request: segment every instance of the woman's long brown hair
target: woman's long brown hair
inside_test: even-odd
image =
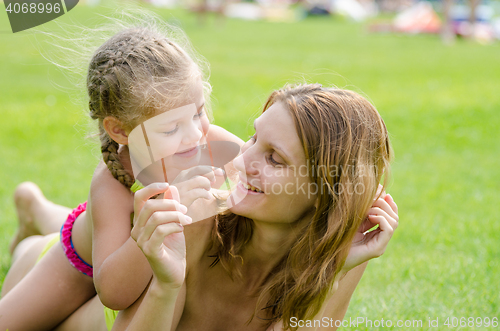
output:
[[[317,188],[317,207],[312,217],[280,263],[270,273],[262,286],[256,309],[256,317],[262,317],[268,325],[282,319],[285,329],[293,329],[289,322],[292,317],[302,320],[313,318],[320,310],[334,281],[344,264],[354,237],[374,200],[380,181],[387,182],[390,168],[391,149],[387,129],[377,110],[364,98],[355,92],[333,88],[323,88],[320,84],[287,86],[272,93],[265,104],[263,112],[276,103],[281,103],[292,115],[306,158],[310,180]],[[237,259],[241,259],[240,254],[252,237],[253,220],[229,213],[217,216],[213,236],[215,264],[219,262],[232,276],[234,271],[239,274]]]

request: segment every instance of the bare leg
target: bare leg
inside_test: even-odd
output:
[[[14,199],[19,222],[19,227],[10,244],[10,252],[13,256],[13,262],[22,254],[16,252],[16,248],[21,241],[29,236],[38,235],[45,235],[59,231],[66,218],[72,209],[55,204],[46,199],[39,187],[35,184],[30,182],[24,182],[17,186],[14,195]]]
[[[57,327],[54,331],[85,331],[89,330],[102,331],[107,331],[106,322],[104,316],[104,307],[97,295],[95,297],[88,301]],[[126,309],[120,312],[113,326],[113,330],[125,330],[132,320],[139,307],[142,302],[149,287],[149,285],[135,303]]]
[[[89,330],[96,331],[107,331],[106,323],[104,316],[104,307],[100,300],[97,295],[88,301],[56,328],[55,327],[54,331],[85,331]]]
[[[36,331],[51,330],[59,324],[78,308],[95,295],[95,291],[92,278],[81,273],[71,266],[64,253],[61,245],[56,243],[47,253],[19,283],[0,300],[0,330],[17,330]]]
[[[43,249],[49,241],[57,235],[56,233],[50,235],[44,236],[37,235],[26,238],[17,246],[16,251],[18,257],[13,263],[6,276],[2,287],[1,294],[2,298],[18,283],[25,277],[35,264]]]

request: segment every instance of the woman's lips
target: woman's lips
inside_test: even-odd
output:
[[[197,146],[190,149],[186,150],[182,152],[176,153],[174,155],[187,158],[191,157],[197,154],[199,150],[199,147]]]
[[[253,191],[253,190],[246,187],[248,185],[243,184],[240,180],[237,185],[237,188],[243,192],[245,192],[247,194],[251,194],[255,195],[262,194],[265,193],[261,191],[259,192]]]

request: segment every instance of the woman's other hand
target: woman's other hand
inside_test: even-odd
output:
[[[159,283],[171,288],[180,288],[184,281],[186,266],[186,250],[183,226],[192,222],[191,218],[185,215],[187,208],[179,202],[179,195],[176,188],[165,183],[154,183],[136,192],[134,199],[134,226],[131,232],[131,236],[137,243],[148,260],[153,270],[154,275]],[[149,199],[160,193],[165,193],[165,199]]]
[[[342,271],[343,274],[355,267],[373,258],[379,257],[384,253],[389,242],[392,237],[393,233],[397,228],[399,219],[398,214],[398,209],[396,204],[391,196],[382,192],[379,198],[375,200],[372,206],[368,211],[368,215],[361,225],[355,236],[350,250]],[[375,226],[378,225],[378,228],[369,232],[366,232]],[[376,195],[379,196],[379,191]]]

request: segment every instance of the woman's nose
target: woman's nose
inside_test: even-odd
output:
[[[256,160],[255,156],[252,152],[252,147],[246,149],[238,156],[233,160],[233,164],[236,170],[244,174],[252,175],[256,176],[259,172],[258,167],[259,162]]]

